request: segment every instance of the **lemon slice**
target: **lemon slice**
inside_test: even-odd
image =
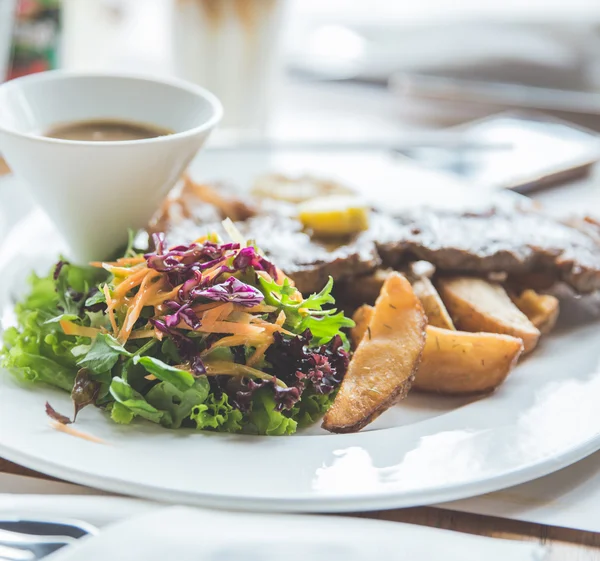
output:
[[[298,216],[304,227],[311,230],[316,237],[337,237],[351,235],[368,229],[369,223],[369,209],[362,200],[356,197],[340,196],[331,196],[312,199],[298,205]]]

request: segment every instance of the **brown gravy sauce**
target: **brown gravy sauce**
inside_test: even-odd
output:
[[[149,139],[172,134],[174,132],[158,126],[115,119],[95,119],[57,124],[44,133],[46,137],[66,140],[103,142],[126,141]]]

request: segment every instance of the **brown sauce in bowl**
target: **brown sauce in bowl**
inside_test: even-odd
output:
[[[47,137],[66,140],[103,142],[128,141],[147,139],[173,134],[173,131],[158,126],[115,119],[98,119],[64,123],[53,126],[43,134]]]

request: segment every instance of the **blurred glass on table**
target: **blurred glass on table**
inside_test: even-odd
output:
[[[266,127],[280,60],[279,53],[279,43],[285,0],[173,0],[172,27],[172,45],[173,69],[176,75],[205,87],[219,97],[224,106],[225,112],[221,127],[263,132]]]

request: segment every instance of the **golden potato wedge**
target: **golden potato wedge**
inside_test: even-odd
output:
[[[415,293],[421,302],[428,319],[428,324],[438,327],[453,330],[455,327],[445,306],[439,294],[429,278],[425,277],[421,277],[412,283],[413,289]]]
[[[490,392],[502,383],[516,364],[524,348],[521,339],[507,335],[488,333],[474,333],[455,331],[427,326],[427,338],[420,365],[413,383],[413,388],[422,391],[450,395],[460,395]]]
[[[323,428],[332,432],[343,433],[358,431],[407,394],[418,367],[425,342],[426,317],[420,302],[407,279],[398,273],[392,273],[385,282],[380,295],[376,302],[370,323],[352,359],[339,391],[331,408],[324,417]]]
[[[540,336],[540,332],[522,312],[517,308],[501,285],[478,278],[472,277],[445,277],[438,280],[438,286],[441,297],[457,328],[464,331],[473,332],[484,332],[511,335],[523,340],[525,352],[529,352],[535,348]]]
[[[368,329],[374,313],[374,307],[370,305],[364,304],[355,311],[352,318],[355,323],[355,327],[350,330],[350,339],[352,344],[352,348],[356,349]]]
[[[511,299],[515,304],[541,332],[543,334],[549,333],[555,325],[559,314],[559,301],[555,296],[540,294],[530,288],[523,291],[520,295],[510,294]]]

